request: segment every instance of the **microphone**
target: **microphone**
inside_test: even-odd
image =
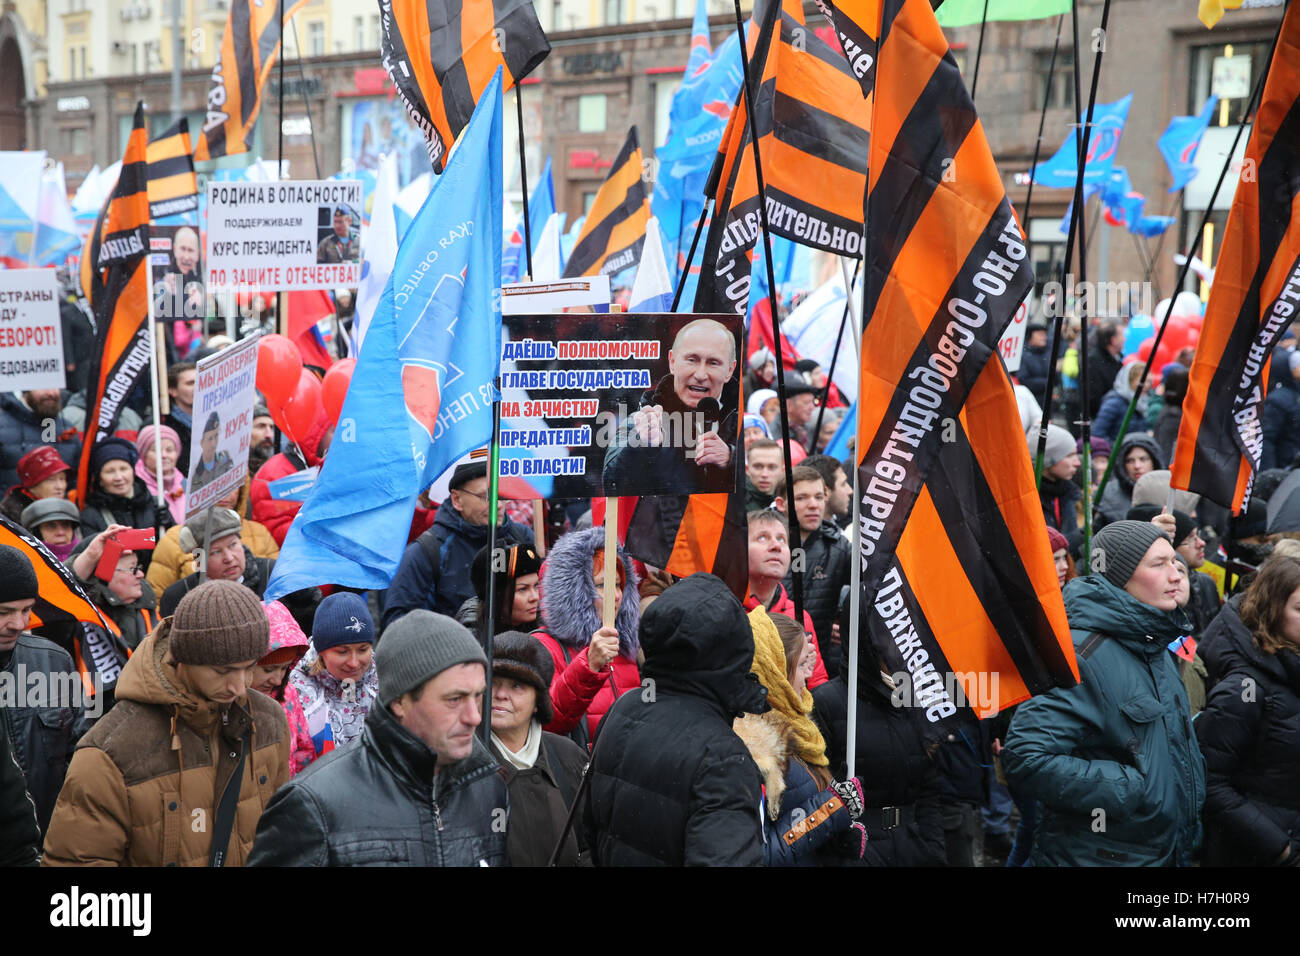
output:
[[[705,397],[699,401],[696,407],[696,411],[704,416],[704,422],[703,431],[707,432],[716,429],[722,417],[722,408],[719,400],[713,397]]]

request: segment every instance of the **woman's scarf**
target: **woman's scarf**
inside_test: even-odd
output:
[[[138,432],[136,444],[139,456],[135,465],[135,472],[145,483],[151,497],[156,497],[158,493],[157,472],[145,466],[145,455],[147,450],[154,446],[154,425],[148,425]],[[185,497],[184,478],[179,467],[175,467],[170,477],[164,477],[163,495],[173,518],[178,526],[185,522]],[[168,426],[159,426],[162,440],[171,440],[178,456],[182,445],[176,432]]]
[[[824,738],[810,716],[813,706],[812,694],[806,688],[797,696],[787,677],[787,663],[783,645],[774,623],[760,605],[749,613],[755,648],[753,672],[768,691],[767,699],[772,708],[787,719],[793,734],[791,744],[796,755],[810,766],[829,766]]]

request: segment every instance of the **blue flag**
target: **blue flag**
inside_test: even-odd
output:
[[[1198,115],[1174,117],[1158,140],[1158,147],[1170,170],[1173,180],[1169,192],[1177,192],[1196,176],[1198,171],[1194,161],[1199,144],[1218,104],[1218,96],[1211,94]]]
[[[542,172],[529,198],[529,229],[532,241],[532,251],[535,256],[542,231],[548,218],[556,211],[550,154],[548,155]],[[503,260],[502,281],[508,283],[519,282],[528,261],[522,250],[523,226],[522,221],[516,228],[519,240],[517,244],[512,241],[507,247]]]
[[[1085,162],[1084,183],[1098,183],[1103,181],[1113,164],[1131,103],[1133,95],[1129,94],[1120,100],[1109,104],[1096,104],[1093,113],[1093,129],[1089,141],[1089,152]],[[1032,173],[1035,183],[1049,187],[1073,188],[1077,177],[1078,130],[1074,128],[1054,156],[1035,167]]]
[[[371,321],[325,465],[287,535],[266,591],[266,599],[327,582],[362,588],[385,588],[391,581],[406,545],[417,495],[467,452],[490,441],[501,348],[500,290],[502,222],[501,74],[499,68],[399,246],[393,270]]]
[[[1177,221],[1174,217],[1164,216],[1148,216],[1142,215],[1136,222],[1129,225],[1130,231],[1140,236],[1150,238],[1161,234]]]
[[[825,454],[837,460],[842,461],[850,456],[851,452],[848,443],[856,434],[856,402],[849,407],[839,427],[824,451]]]
[[[1061,234],[1068,235],[1071,220],[1073,213],[1073,202],[1072,199],[1063,217],[1059,224],[1059,230]],[[1083,199],[1085,210],[1088,201],[1093,195],[1102,191],[1102,185],[1097,183],[1090,183],[1084,185],[1083,192]]]

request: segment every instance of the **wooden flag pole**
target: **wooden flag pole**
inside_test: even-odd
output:
[[[616,618],[615,591],[617,584],[617,572],[616,568],[618,541],[617,533],[619,521],[619,497],[610,495],[606,499],[606,508],[604,526],[604,577],[602,593],[602,627],[614,627]]]
[[[545,521],[544,522],[545,499],[535,499],[532,503],[532,522],[535,549],[539,558],[544,558],[546,554]]]

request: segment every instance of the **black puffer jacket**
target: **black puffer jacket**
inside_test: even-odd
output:
[[[0,867],[38,865],[41,836],[32,799],[26,791],[24,773],[16,758],[10,738],[8,708],[0,708]]]
[[[8,730],[16,757],[26,777],[26,788],[35,804],[38,822],[42,835],[46,830],[77,742],[89,727],[83,708],[71,705],[57,706],[50,702],[62,698],[54,693],[56,688],[67,689],[69,679],[80,689],[80,681],[70,655],[51,641],[24,632],[9,655],[0,655],[0,670],[7,671],[17,688],[29,689],[32,675],[44,675],[47,681],[47,706],[7,706]]]
[[[597,866],[762,865],[761,776],[745,745],[731,729],[735,716],[767,710],[766,691],[750,674],[754,652],[752,631],[743,609],[719,578],[698,572],[667,589],[648,609],[641,623],[640,638],[645,657],[643,691],[623,695],[601,722],[592,758],[592,775],[584,822]]]
[[[823,651],[823,659],[830,673],[838,663],[838,654],[831,654],[831,633],[839,602],[841,588],[849,583],[851,554],[849,542],[832,522],[824,521],[817,529],[808,535],[804,543],[803,608],[812,619],[818,642]],[[782,582],[787,594],[793,595],[793,569]]]
[[[1207,767],[1207,787],[1204,814],[1206,864],[1226,866],[1256,866],[1272,864],[1289,844],[1293,855],[1300,853],[1300,655],[1286,649],[1272,655],[1261,650],[1238,618],[1238,626],[1225,630],[1215,648],[1216,666],[1221,674],[1194,726]]]
[[[878,659],[865,635],[859,647],[854,774],[861,780],[866,809],[859,821],[867,828],[868,840],[861,864],[875,866],[904,866],[945,865],[946,853],[940,802],[941,783],[938,769],[929,754],[933,743],[925,738],[917,709],[893,705],[891,688],[882,676]],[[813,715],[824,736],[834,779],[846,779],[847,771],[848,641],[844,643],[839,676],[813,691],[814,706]],[[856,834],[841,835],[840,857],[847,865],[857,861]],[[847,634],[847,608],[841,619],[841,630]]]
[[[1224,656],[1234,642],[1251,641],[1251,635],[1240,617],[1239,610],[1241,595],[1237,594],[1228,599],[1200,636],[1197,651],[1206,666],[1207,672],[1206,687],[1210,691],[1223,676],[1230,659]]]
[[[507,864],[506,831],[499,824],[508,807],[507,786],[495,759],[476,735],[471,755],[435,775],[437,755],[393,717],[387,707],[376,703],[368,713],[361,741],[319,759],[277,792],[263,813],[248,866],[470,866]]]

